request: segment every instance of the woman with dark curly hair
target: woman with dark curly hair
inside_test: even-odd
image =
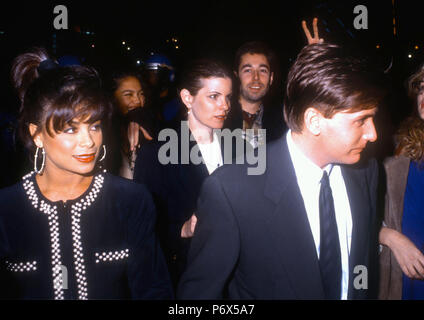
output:
[[[408,83],[409,95],[416,104],[414,114],[402,123],[396,135],[396,147],[395,156],[387,159],[384,164],[386,172],[387,186],[385,205],[384,221],[379,236],[380,242],[383,246],[380,255],[380,299],[424,299],[424,199],[423,195],[424,185],[424,74],[424,67],[410,77]]]
[[[24,176],[21,181],[10,187],[0,190],[0,297],[15,299],[165,299],[173,297],[166,264],[154,233],[155,209],[151,196],[145,187],[107,173],[98,167],[107,156],[104,138],[111,109],[108,99],[104,96],[99,76],[94,69],[80,66],[60,67],[49,57],[44,49],[37,48],[16,58],[12,68],[12,80],[22,102],[19,121],[21,137],[27,147],[34,156],[34,171]]]

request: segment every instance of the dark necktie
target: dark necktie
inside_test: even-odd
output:
[[[336,220],[333,198],[328,176],[325,170],[321,181],[321,185],[319,197],[320,227],[320,255],[319,262],[324,291],[325,295],[325,299],[340,299],[341,293],[341,277],[342,273],[340,245]]]

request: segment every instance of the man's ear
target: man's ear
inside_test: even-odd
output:
[[[182,89],[180,92],[180,96],[182,101],[189,111],[190,109],[191,111],[192,105],[194,98],[187,89]]]
[[[238,78],[239,78],[238,72],[235,70],[233,72],[235,77]]]
[[[304,117],[304,128],[314,135],[317,136],[321,133],[321,128],[323,115],[322,114],[319,110],[313,107],[309,107],[305,110]]]
[[[37,130],[38,128],[36,124],[30,123],[28,128],[31,136],[32,136],[34,143],[37,147],[42,148],[43,146],[43,142],[40,131],[37,134]]]
[[[274,72],[271,72],[270,79],[270,87],[272,85],[274,77]]]

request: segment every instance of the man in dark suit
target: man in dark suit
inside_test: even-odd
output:
[[[189,253],[188,264],[178,289],[177,298],[184,299],[364,299],[375,297],[377,246],[376,209],[377,165],[375,160],[359,159],[367,143],[378,139],[373,122],[382,93],[366,65],[360,60],[346,54],[339,46],[320,43],[304,47],[289,71],[284,116],[290,129],[282,138],[266,145],[266,172],[261,175],[247,175],[248,165],[229,165],[218,169],[203,184],[198,203],[198,221]]]

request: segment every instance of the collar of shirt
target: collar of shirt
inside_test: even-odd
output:
[[[207,144],[202,144],[198,143],[198,146],[202,155],[203,161],[207,168],[210,175],[218,167],[223,165],[223,163],[220,144],[216,133],[214,131],[213,136],[213,140],[211,143]]]
[[[324,170],[328,172],[326,173],[330,176],[333,166],[332,164],[328,164],[324,169],[322,169],[314,163],[306,156],[304,154],[294,142],[291,133],[291,129],[287,133],[287,142],[289,151],[295,171],[298,183],[305,184],[303,183],[309,184],[313,183],[315,186],[319,186]]]

